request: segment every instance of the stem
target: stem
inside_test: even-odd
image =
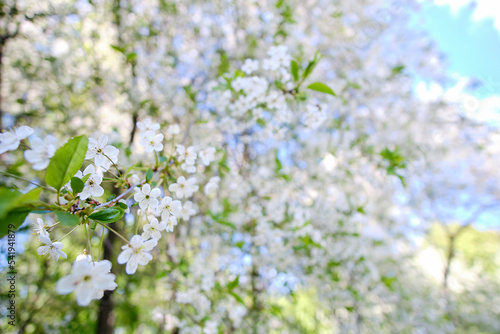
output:
[[[94,208],[97,209],[108,206],[113,203],[118,201],[129,193],[133,190],[135,189],[135,185],[133,186],[132,186],[123,193],[111,200],[105,203],[99,205]]]
[[[102,248],[104,239],[104,227],[101,233],[101,239],[99,249],[97,260],[98,259],[99,261],[100,257]]]
[[[81,226],[79,225],[76,226],[69,232],[60,239],[58,241],[60,242],[75,230],[79,227]]]
[[[93,263],[94,261],[94,260],[91,248],[89,232],[88,233],[87,225],[88,224],[84,223],[85,231],[87,236],[87,240],[88,250],[92,260]]]
[[[123,240],[128,244],[130,245],[130,242],[124,237],[113,229],[106,225],[101,223],[98,223],[109,230],[115,234]]]
[[[6,176],[16,178],[24,181],[34,185],[38,187],[43,188],[50,191],[55,192],[56,192],[56,190],[48,187],[44,186],[41,185],[28,180],[22,177],[9,173],[1,171],[0,172],[0,173],[6,175]]]
[[[121,173],[117,166],[112,160],[111,158],[106,155],[107,154],[101,153],[110,161],[117,171],[119,176],[121,176]]]

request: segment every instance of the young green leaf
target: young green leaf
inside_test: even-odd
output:
[[[116,205],[117,206],[125,210],[128,208],[127,204],[126,204],[122,202],[117,202]]]
[[[227,286],[228,290],[230,290],[230,291],[237,287],[239,283],[239,276],[237,276],[236,279],[228,283]]]
[[[81,179],[84,184],[85,184],[86,181],[90,178],[91,174],[89,174],[91,173],[84,175]]]
[[[106,202],[108,202],[114,199],[115,197],[116,199],[116,194],[111,194],[106,200]]]
[[[228,293],[235,298],[237,302],[238,301],[241,304],[246,307],[246,306],[243,299],[238,295],[235,293],[231,291]]]
[[[84,187],[84,183],[81,179],[77,177],[73,177],[71,180],[71,187],[73,191],[74,196],[75,195],[81,192],[83,192],[82,191]]]
[[[153,176],[153,172],[152,169],[148,169],[147,173],[146,174],[146,180],[147,184],[152,178]]]
[[[324,93],[336,96],[336,95],[332,89],[328,86],[324,84],[319,82],[316,82],[311,84],[306,88],[313,90]]]
[[[107,208],[93,213],[88,217],[91,219],[98,221],[102,223],[111,223],[116,221],[120,219],[124,215],[124,211],[121,207],[117,206],[109,208]]]
[[[58,211],[56,214],[57,218],[61,223],[62,224],[66,226],[76,226],[80,221],[79,217],[68,212]]]
[[[62,188],[74,175],[78,171],[82,165],[85,157],[88,145],[88,140],[86,136],[79,136],[71,139],[64,145],[56,151],[55,155],[51,159],[48,167],[45,178],[46,183],[58,190]]]
[[[296,61],[292,60],[291,63],[291,73],[293,77],[295,82],[297,82],[299,77],[299,67]]]

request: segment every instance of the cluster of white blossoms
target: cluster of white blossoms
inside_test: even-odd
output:
[[[162,142],[165,136],[161,133],[156,133],[160,128],[159,123],[153,123],[150,118],[146,118],[143,122],[137,122],[137,128],[139,129],[139,133],[140,143],[144,148],[147,153],[155,152],[159,152],[163,150],[163,146]]]
[[[244,142],[265,142],[270,139],[283,140],[290,131],[294,124],[302,124],[306,128],[316,130],[326,125],[330,108],[324,103],[303,102],[302,98],[297,97],[301,81],[298,77],[293,80],[290,70],[291,57],[286,46],[281,45],[271,47],[267,53],[268,57],[262,60],[261,69],[265,71],[264,75],[259,75],[258,71],[260,66],[259,60],[246,59],[241,68],[235,75],[233,79],[224,79],[212,84],[214,88],[208,95],[207,103],[220,117],[217,123],[221,131],[241,137]]]
[[[85,152],[81,149],[81,159],[88,162],[83,171],[73,167],[76,172],[70,180],[58,189],[47,188],[57,193],[56,214],[58,221],[48,227],[40,217],[32,227],[42,244],[37,250],[38,254],[54,260],[66,259],[67,255],[62,250],[64,245],[61,241],[80,227],[84,225],[87,242],[83,251],[76,259],[71,273],[58,281],[57,290],[61,295],[75,292],[77,304],[86,306],[93,300],[102,298],[104,291],[116,289],[115,275],[111,274],[111,262],[107,260],[98,260],[92,250],[90,239],[99,225],[103,228],[99,232],[103,238],[106,231],[117,234],[126,242],[117,258],[118,264],[126,264],[125,272],[130,275],[134,274],[140,266],[148,264],[153,258],[151,251],[158,245],[163,233],[172,233],[179,220],[187,221],[196,214],[198,208],[190,199],[200,189],[197,178],[191,174],[204,173],[215,159],[216,148],[204,145],[197,153],[194,146],[175,145],[174,139],[180,132],[179,126],[174,124],[167,128],[167,137],[171,142],[172,152],[164,152],[163,140],[164,136],[160,131],[160,125],[147,118],[142,122],[135,124],[139,130],[139,141],[147,152],[156,151],[156,164],[145,174],[138,176],[145,168],[132,166],[124,173],[122,168],[117,166],[120,151],[115,146],[108,144],[109,140],[107,134],[89,138]],[[52,136],[48,136],[43,140],[37,137],[26,140],[35,131],[25,125],[0,135],[2,151],[15,150],[23,143],[25,147],[24,156],[27,161],[33,164],[33,169],[40,170],[48,167],[52,157],[60,159],[56,139]],[[110,227],[109,223],[117,220],[137,205],[136,232],[128,239]],[[127,190],[117,197],[111,195],[104,204],[102,198],[105,193],[104,180],[113,182]],[[52,239],[50,233],[64,225],[73,227],[67,234],[57,240]],[[211,177],[205,188],[205,193],[213,195],[217,188],[220,177]],[[168,175],[170,181],[162,186],[163,179],[158,183],[160,178]],[[69,155],[75,153],[65,150],[66,143],[61,150]],[[141,234],[136,233],[143,221]],[[133,196],[134,204],[126,203]],[[193,176],[178,175],[183,172]],[[48,203],[43,205],[50,207]]]

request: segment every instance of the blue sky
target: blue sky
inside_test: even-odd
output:
[[[472,77],[481,80],[484,85],[474,94],[479,98],[484,98],[493,95],[500,95],[500,4],[500,0],[435,0],[435,1],[422,1],[422,11],[415,17],[423,29],[427,31],[438,47],[445,55],[449,65],[448,70],[449,74],[458,74],[463,77]]]

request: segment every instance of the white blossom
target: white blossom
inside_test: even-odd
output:
[[[208,166],[211,162],[215,160],[215,155],[216,149],[213,147],[209,147],[199,152],[199,157],[201,160],[203,164],[203,165]]]
[[[151,238],[158,241],[161,237],[161,231],[165,230],[166,229],[166,225],[163,221],[159,223],[158,219],[153,217],[150,222],[143,227],[143,232],[141,236],[142,240],[147,240]]]
[[[220,177],[216,176],[210,178],[208,183],[205,185],[204,192],[205,195],[211,197],[215,195],[217,191],[219,185],[220,179]]]
[[[46,225],[44,221],[40,218],[36,218],[36,222],[33,223],[33,231],[37,234],[49,236],[49,235],[46,229]]]
[[[177,217],[173,216],[169,216],[166,220],[166,231],[169,232],[173,232],[174,230],[174,226],[178,225],[177,224]]]
[[[194,192],[198,191],[199,187],[196,183],[198,183],[197,182],[196,178],[192,177],[186,180],[184,176],[182,176],[178,178],[176,183],[174,183],[169,186],[169,190],[170,192],[174,192],[175,194],[178,198],[182,198],[186,197],[187,198],[191,197],[194,193]]]
[[[186,201],[183,205],[181,216],[183,220],[187,220],[186,221],[190,219],[190,217],[196,214],[196,209],[194,205],[191,201]]]
[[[160,133],[159,134],[155,134],[155,133],[151,131],[147,131],[142,138],[141,137],[140,144],[145,147],[145,151],[149,153],[155,151],[159,152],[163,150],[163,146],[162,141],[164,137],[164,135]]]
[[[34,130],[28,126],[20,126],[20,127],[1,133],[0,134],[0,155],[8,151],[12,151],[17,149],[20,145],[20,141],[26,138],[32,134]]]
[[[134,196],[134,200],[138,202],[141,209],[144,210],[149,207],[153,208],[153,209],[157,207],[158,205],[158,201],[157,197],[159,197],[161,193],[160,189],[159,188],[155,188],[151,189],[151,186],[148,184],[144,184],[139,192],[137,192]]]
[[[94,166],[90,163],[85,169],[82,177],[88,174],[90,174],[89,178],[86,180],[84,188],[80,194],[78,195],[81,200],[84,200],[90,197],[101,197],[104,193],[104,189],[100,185],[102,182],[102,176],[97,173]]]
[[[101,166],[105,171],[109,169],[112,163],[117,163],[119,151],[117,148],[111,145],[107,145],[108,139],[107,135],[101,135],[97,140],[93,138],[89,138],[88,149],[86,153],[85,159],[94,159],[95,166]]]
[[[241,68],[242,71],[249,75],[255,71],[258,70],[259,65],[259,61],[251,59],[246,59],[245,62]]]
[[[46,245],[44,246],[40,246],[37,250],[38,255],[47,255],[51,258],[55,260],[58,260],[60,256],[67,259],[67,255],[63,252],[60,250],[63,248],[63,244],[60,242],[52,242],[49,237],[48,234],[40,234],[38,237],[40,242],[44,243]]]
[[[151,131],[154,133],[154,131],[156,131],[160,129],[160,127],[159,123],[155,122],[153,123],[151,119],[152,118],[147,117],[143,122],[137,122],[137,128],[141,131],[139,132],[144,134]]]
[[[127,263],[125,271],[130,275],[135,273],[137,269],[138,265],[146,265],[152,258],[150,251],[157,245],[157,241],[155,239],[151,239],[145,242],[139,235],[135,235],[130,239],[130,243],[122,247],[122,252],[118,256],[117,261],[119,264],[123,264]]]
[[[33,169],[37,170],[41,170],[46,169],[52,157],[53,157],[57,149],[57,139],[53,136],[49,135],[43,140],[37,137],[33,137],[30,141],[30,145],[31,149],[24,152],[25,159],[30,163],[33,164]]]
[[[181,213],[182,209],[182,205],[180,201],[178,200],[174,200],[170,197],[166,195],[161,201],[157,208],[157,213],[161,215],[162,220],[167,220],[169,216],[173,216],[178,217]]]
[[[103,295],[104,290],[114,290],[118,285],[114,282],[116,277],[114,274],[110,273],[112,265],[110,261],[104,260],[97,262],[90,262],[90,256],[79,256],[73,265],[71,274],[61,278],[57,283],[56,288],[58,293],[63,295],[68,294],[74,291],[75,293],[77,304],[81,306],[86,306],[94,299],[101,299]]]
[[[183,161],[190,165],[194,165],[195,161],[197,157],[197,153],[195,151],[193,146],[188,146],[190,147],[186,148],[182,145],[178,144],[177,146],[176,144],[176,150],[178,154],[178,161],[182,162]]]

